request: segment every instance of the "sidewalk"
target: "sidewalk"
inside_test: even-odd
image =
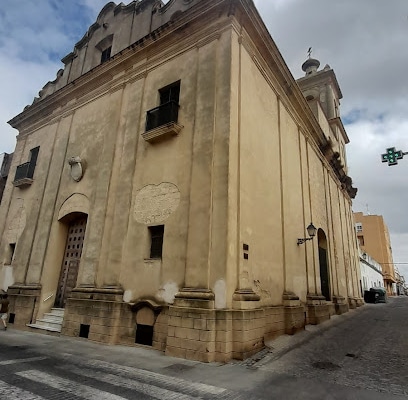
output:
[[[360,313],[366,311],[371,305],[365,305],[358,308],[353,309],[346,313],[341,315],[333,315],[329,320],[317,325],[306,325],[304,330],[293,335],[287,335],[287,334],[280,336],[275,339],[265,342],[266,349],[243,362],[249,367],[254,368],[258,368],[268,363],[278,359],[290,351],[299,347],[303,344],[322,334],[326,331],[334,327],[348,319],[356,317]]]
[[[225,364],[215,363],[207,364],[199,362],[165,356],[163,352],[148,347],[136,346],[111,345],[90,341],[86,339],[63,336],[55,336],[16,330],[10,324],[8,330],[0,332],[0,344],[15,346],[26,346],[28,342],[31,350],[47,354],[58,355],[68,354],[82,357],[88,354],[95,358],[119,363],[130,366],[134,365],[134,360],[138,359],[138,364],[143,364],[148,369],[158,369],[169,367],[176,364],[181,368],[187,368],[199,365],[206,366],[220,366]],[[341,315],[335,315],[329,320],[317,325],[306,325],[305,330],[292,335],[284,335],[265,343],[265,348],[253,356],[243,361],[233,360],[227,364],[240,366],[255,369],[280,357],[349,318],[353,318],[371,306],[366,305]]]

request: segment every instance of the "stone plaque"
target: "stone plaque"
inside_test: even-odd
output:
[[[136,221],[147,225],[151,224],[162,223],[176,210],[180,202],[180,191],[174,184],[165,182],[158,185],[147,185],[137,192],[135,200],[134,213]]]

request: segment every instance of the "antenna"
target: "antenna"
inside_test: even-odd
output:
[[[312,48],[313,47],[309,47],[308,52],[307,50],[308,56],[309,60],[311,58]]]

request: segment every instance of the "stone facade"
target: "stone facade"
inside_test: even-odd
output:
[[[5,187],[4,206],[0,210],[0,268],[10,268],[9,291],[16,326],[21,328],[44,315],[55,304],[66,309],[61,334],[109,343],[150,345],[173,356],[209,362],[245,358],[263,348],[265,340],[303,329],[306,323],[317,324],[362,303],[359,288],[359,263],[350,199],[356,194],[347,173],[344,149],[348,139],[338,113],[329,103],[342,97],[333,71],[328,66],[319,72],[312,58],[303,65],[307,76],[295,82],[251,0],[170,0],[165,6],[159,1],[143,0],[124,5],[107,4],[74,51],[63,59],[65,66],[54,81],[47,84],[33,104],[9,122],[19,131],[11,172],[20,174]],[[11,243],[17,243],[14,259],[9,263],[7,253]],[[315,237],[308,237],[306,227],[312,221],[316,229]]]

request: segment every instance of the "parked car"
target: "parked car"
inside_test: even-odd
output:
[[[387,301],[387,294],[385,289],[381,288],[370,288],[370,290],[364,292],[364,301],[367,303],[386,303]]]

